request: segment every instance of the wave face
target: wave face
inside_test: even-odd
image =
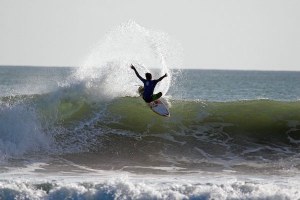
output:
[[[200,169],[235,168],[245,170],[261,170],[262,166],[271,169],[279,169],[283,167],[300,167],[299,162],[300,125],[299,102],[285,102],[266,100],[257,100],[226,102],[211,102],[172,100],[164,103],[169,104],[172,115],[170,118],[162,118],[151,111],[139,97],[125,97],[106,100],[91,100],[88,93],[78,94],[79,88],[65,90],[52,94],[23,96],[2,99],[2,103],[11,104],[0,112],[5,113],[6,119],[1,121],[1,151],[6,153],[6,156],[21,155],[39,150],[53,154],[64,155],[79,153],[92,153],[85,156],[91,158],[101,168],[111,167],[122,168],[126,165],[151,166],[173,166],[189,170]],[[245,162],[255,163],[259,167],[241,166]],[[70,159],[79,159],[71,156]]]

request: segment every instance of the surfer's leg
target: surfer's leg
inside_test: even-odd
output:
[[[154,101],[158,99],[162,96],[162,93],[160,92],[156,94],[153,94],[152,97],[152,101]]]

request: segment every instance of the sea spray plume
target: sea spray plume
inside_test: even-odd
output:
[[[92,93],[103,97],[103,96],[111,98],[123,96],[136,96],[137,85],[141,84],[132,72],[130,68],[131,63],[135,65],[141,74],[151,71],[155,77],[168,73],[168,78],[157,86],[156,91],[160,91],[165,95],[174,79],[168,66],[177,67],[181,64],[180,45],[172,40],[170,38],[166,33],[151,31],[139,25],[133,21],[129,21],[129,22],[122,24],[108,33],[93,49],[82,65],[75,74],[75,77],[85,83],[88,89],[93,91]],[[158,73],[154,70],[149,70],[152,68],[159,68]]]

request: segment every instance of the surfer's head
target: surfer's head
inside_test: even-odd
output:
[[[151,73],[145,73],[145,75],[147,80],[151,80],[152,78],[152,77]]]

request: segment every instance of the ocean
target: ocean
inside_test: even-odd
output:
[[[152,112],[138,95],[137,88],[141,83],[130,68],[128,63],[111,62],[97,67],[36,67],[0,66],[0,199],[186,199],[279,199],[300,199],[300,72],[215,70],[177,69],[146,69],[137,64],[137,70],[142,74],[149,70],[156,79],[166,72],[170,75],[158,84],[155,92],[163,91],[163,102],[169,107],[171,118],[162,117]]]

